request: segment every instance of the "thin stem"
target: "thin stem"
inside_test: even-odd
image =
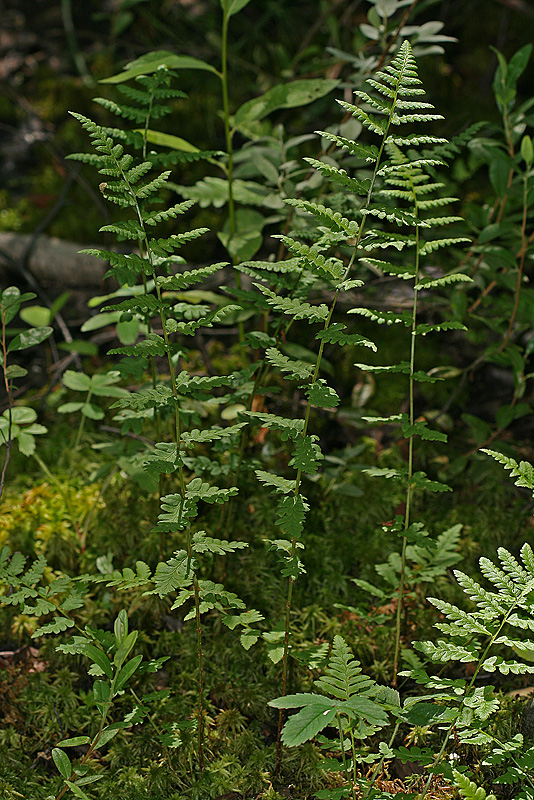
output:
[[[200,609],[200,592],[199,583],[196,575],[193,575],[193,581],[195,604],[195,614],[197,631],[198,664],[199,672],[198,691],[199,691],[198,714],[198,753],[200,770],[204,771],[203,734],[203,694],[204,686],[203,663],[202,634],[202,629]]]
[[[417,288],[419,277],[420,260],[419,247],[419,226],[415,228],[415,267],[413,297],[410,352],[409,393],[409,418],[410,432],[408,450],[408,465],[405,514],[404,521],[404,531],[406,532],[410,524],[410,516],[413,491],[412,479],[413,473],[413,445],[414,437],[413,433],[414,417],[414,384],[417,308],[418,292]],[[404,534],[402,541],[401,564],[396,615],[395,644],[392,685],[396,688],[401,640],[401,630],[403,603],[403,597],[406,575],[406,562],[407,536]],[[414,199],[414,217],[418,216],[417,196],[413,184],[410,180]]]
[[[233,190],[233,149],[232,132],[230,128],[229,98],[228,83],[228,34],[229,20],[230,16],[227,10],[223,6],[222,41],[222,51],[221,55],[222,63],[221,75],[224,123],[227,157],[228,212],[229,218],[230,238],[234,237],[236,233],[236,220]],[[238,321],[239,342],[242,344],[244,340],[244,326],[243,321]],[[241,275],[236,270],[235,275],[235,280],[237,289],[241,289]],[[237,260],[232,256],[232,260],[235,266]]]
[[[498,352],[503,350],[511,336],[518,308],[524,267],[525,259],[528,246],[528,238],[526,232],[526,228],[528,209],[528,168],[525,172],[523,182],[523,208],[521,232],[521,247],[519,255],[520,259],[516,285],[514,304],[507,331]]]
[[[344,737],[342,725],[341,716],[338,711],[337,717],[341,754],[342,756],[343,766],[347,782],[349,783],[351,790],[352,799],[356,800],[353,781],[351,779],[350,772],[348,766],[345,750],[344,743]]]
[[[74,451],[78,450],[85,425],[85,421],[86,417],[82,412],[81,416],[80,423],[78,427],[77,433],[74,444]],[[85,402],[86,405],[90,402],[92,395],[92,391],[93,390],[89,389]]]
[[[6,320],[4,307],[2,305],[0,309],[2,329],[2,357],[3,355],[2,365],[4,382],[8,404],[8,428],[6,438],[2,432],[2,437],[5,438],[6,451],[6,455],[3,466],[0,479],[0,498],[2,497],[5,484],[7,470],[11,456],[12,440],[12,411],[13,401],[10,383],[7,374],[7,370],[8,366],[7,361],[8,357],[6,337]]]

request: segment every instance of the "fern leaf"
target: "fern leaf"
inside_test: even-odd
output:
[[[301,493],[294,495],[286,494],[279,499],[276,512],[277,516],[276,523],[286,535],[292,539],[298,539],[303,529],[306,513],[309,509],[309,506],[303,497]]]
[[[400,278],[412,278],[415,274],[415,268],[413,265],[405,266],[398,265],[382,260],[366,256],[359,259],[360,262],[367,264],[374,268],[379,270],[384,273],[396,276]]]
[[[169,219],[173,219],[185,212],[194,205],[194,202],[190,200],[185,201],[162,211],[156,212],[152,212],[148,214],[143,214],[143,221],[149,225],[155,225],[163,221],[168,221]]]
[[[167,181],[171,174],[171,171],[165,171],[151,181],[136,189],[135,192],[136,197],[144,199],[163,188],[164,188]]]
[[[315,133],[328,140],[334,143],[339,147],[347,150],[351,154],[372,163],[376,162],[378,155],[378,148],[375,146],[364,145],[341,136],[336,135],[330,132],[324,131],[315,131]]]
[[[253,284],[266,296],[267,302],[277,310],[294,317],[296,319],[301,319],[306,320],[309,324],[319,321],[324,321],[328,315],[328,308],[325,304],[315,305],[289,297],[280,297],[270,290],[260,284]]]
[[[465,237],[452,237],[443,239],[427,241],[420,247],[419,251],[421,255],[426,255],[438,249],[460,243],[469,242],[469,240]],[[459,280],[465,280],[470,281],[471,279],[466,276],[462,276]]]
[[[281,240],[286,248],[298,256],[302,257],[311,265],[315,266],[320,274],[325,274],[337,278],[341,277],[345,272],[343,262],[338,259],[326,257],[319,252],[317,245],[310,246],[283,235],[278,235],[274,237]]]
[[[280,431],[282,440],[293,439],[297,438],[301,433],[304,427],[304,419],[288,419],[273,414],[254,412],[249,412],[242,412],[253,419],[261,423],[262,426],[276,429]]]
[[[493,450],[481,448],[481,451],[491,456],[505,467],[505,469],[510,470],[512,478],[519,478],[515,482],[516,486],[528,488],[534,492],[534,468],[529,462],[521,461],[519,464],[512,458]]]
[[[322,330],[317,333],[315,338],[328,343],[337,343],[341,345],[353,345],[364,346],[369,348],[376,352],[377,348],[373,342],[365,337],[357,334],[350,334],[344,333],[347,326],[340,322],[330,323],[328,328]]]
[[[267,486],[273,487],[276,491],[287,495],[295,491],[295,481],[286,479],[274,473],[270,473],[262,470],[256,470],[256,476],[260,482]]]
[[[133,239],[142,239],[144,236],[144,232],[139,223],[135,220],[127,220],[122,222],[118,222],[101,227],[99,232],[109,232],[114,233],[124,238]]]
[[[312,383],[306,390],[306,394],[310,405],[327,409],[334,408],[339,404],[340,399],[335,390],[328,386],[323,379],[319,379]]]
[[[412,214],[401,209],[394,209],[382,206],[376,205],[371,208],[365,209],[361,209],[361,213],[365,216],[371,215],[395,223],[400,226],[404,225],[420,227],[429,227],[427,222],[416,217]]]
[[[303,380],[310,378],[313,372],[313,367],[305,362],[287,357],[274,347],[271,347],[266,350],[266,357],[269,363],[281,371],[288,374],[293,378]]]
[[[304,437],[300,437],[296,440],[294,454],[289,463],[289,465],[305,474],[315,474],[318,470],[320,463],[324,457],[318,444],[318,437],[314,435],[309,435]]]
[[[307,156],[304,160],[317,170],[339,185],[344,187],[357,194],[363,195],[367,195],[370,187],[370,180],[366,179],[362,181],[350,177],[345,170]]]
[[[361,674],[360,662],[355,659],[351,650],[341,635],[335,635],[330,658],[324,675],[313,682],[321,691],[338,699],[347,700],[357,694],[368,695],[373,692],[376,685],[372,679]]]
[[[360,107],[338,99],[337,101],[341,106],[359,121],[367,128],[379,136],[383,136],[385,132],[385,120],[377,118],[373,115],[369,115],[362,109]]]
[[[357,236],[360,224],[345,217],[339,212],[334,211],[326,206],[309,201],[300,199],[285,199],[286,204],[298,208],[314,215],[322,224],[327,226],[337,232],[343,231],[347,236],[353,238]]]
[[[385,324],[389,325],[401,323],[408,327],[412,325],[412,314],[408,311],[397,312],[387,311],[380,311],[364,308],[353,308],[346,313],[351,314],[357,314],[366,317],[379,324]]]
[[[483,787],[477,787],[477,785],[466,776],[456,770],[453,770],[453,774],[455,782],[459,789],[462,796],[467,800],[496,800],[495,794],[487,794]]]

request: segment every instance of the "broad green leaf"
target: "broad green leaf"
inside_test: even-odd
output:
[[[110,740],[116,736],[120,729],[119,727],[109,726],[103,730],[97,740],[96,749],[100,749],[100,748],[105,746]]]
[[[146,138],[149,143],[181,151],[190,152],[200,152],[199,148],[182,138],[177,136],[149,129],[146,131]],[[145,133],[143,129],[136,129],[141,133]]]
[[[311,739],[326,727],[331,724],[336,717],[336,701],[327,698],[321,697],[319,702],[304,707],[296,714],[290,717],[284,726],[282,736],[282,740],[285,745],[289,747],[295,747]]]
[[[261,246],[263,241],[262,230],[267,220],[263,215],[258,212],[251,209],[238,209],[235,215],[235,233],[231,233],[229,220],[226,221],[222,231],[218,235],[218,237],[225,247],[232,258],[242,261],[252,259]]]
[[[339,80],[323,79],[302,79],[286,84],[282,84],[275,86],[259,97],[249,100],[238,109],[235,115],[235,123],[238,128],[240,124],[262,119],[277,109],[303,106],[329,93],[339,84]]]
[[[171,69],[194,69],[208,71],[219,76],[219,71],[206,62],[187,55],[179,55],[166,51],[162,50],[160,51],[152,51],[127,64],[122,72],[104,79],[99,83],[111,83],[113,84],[122,83],[140,75],[145,75],[153,73],[161,66],[165,66]]]
[[[77,353],[81,355],[94,356],[98,355],[98,345],[89,341],[76,339],[70,342],[63,342],[58,344],[58,349],[65,350],[65,351]]]
[[[70,779],[72,772],[72,766],[68,755],[61,750],[57,748],[53,748],[52,753],[52,757],[57,768],[60,773],[65,779]]]
[[[48,326],[52,319],[51,312],[49,308],[37,305],[30,306],[27,306],[20,311],[20,318],[29,325],[37,327],[42,326]]]
[[[64,374],[63,379],[63,384],[68,388],[77,391],[87,392],[89,390],[91,383],[91,378],[84,373],[76,372],[68,369]]]
[[[113,675],[113,670],[110,662],[106,654],[96,646],[89,643],[84,646],[84,654],[100,667],[103,672],[111,679]]]
[[[81,412],[84,417],[95,420],[100,420],[104,418],[104,411],[94,404],[92,403],[84,403],[81,407]]]
[[[115,690],[120,691],[127,682],[133,675],[139,666],[143,658],[143,655],[137,655],[125,664],[120,671],[115,681]]]
[[[113,312],[102,312],[90,318],[84,322],[80,329],[81,332],[88,332],[99,329],[108,325],[117,323],[121,316],[121,311],[115,311]]]
[[[8,352],[19,351],[41,343],[51,334],[53,329],[47,326],[32,328],[17,335],[10,341],[8,348]]]
[[[35,410],[31,408],[22,406],[15,406],[11,411],[12,423],[20,425],[33,423],[37,417]],[[3,416],[7,418],[7,412],[4,412]]]
[[[81,745],[89,744],[91,740],[89,736],[79,736],[72,738],[64,739],[58,743],[57,747],[77,747]]]
[[[24,368],[18,365],[14,364],[13,365],[9,365],[5,371],[5,377],[10,380],[26,376],[29,372]]]
[[[84,402],[70,402],[61,405],[57,409],[58,413],[74,413],[79,412],[84,405]]]

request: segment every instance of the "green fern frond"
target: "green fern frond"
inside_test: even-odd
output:
[[[314,168],[339,185],[359,195],[367,195],[370,187],[370,180],[358,180],[349,176],[345,170],[319,160],[307,157],[303,159]]]
[[[330,695],[338,699],[348,700],[356,694],[368,696],[372,696],[376,691],[376,683],[370,678],[362,674],[360,662],[355,659],[351,650],[341,635],[336,635],[333,642],[331,655],[327,666],[324,671],[324,675],[314,681],[315,686],[325,694]]]
[[[269,304],[277,310],[294,317],[296,319],[301,319],[306,321],[311,324],[318,321],[325,320],[328,315],[328,307],[324,304],[316,305],[312,305],[306,302],[286,297],[279,297],[273,292],[260,284],[254,284],[265,296]]]
[[[367,162],[375,163],[378,157],[378,148],[373,145],[363,145],[359,143],[342,136],[337,135],[327,131],[315,131],[315,133],[337,145],[339,147],[346,150],[351,154]]]
[[[534,467],[529,463],[523,460],[519,463],[512,458],[493,450],[481,448],[481,451],[491,456],[511,472],[511,478],[517,478],[514,485],[527,488],[534,492]]]

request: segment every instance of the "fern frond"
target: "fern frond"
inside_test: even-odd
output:
[[[399,312],[385,311],[380,311],[364,308],[353,308],[346,313],[351,314],[357,314],[366,317],[379,324],[386,324],[388,325],[400,323],[406,326],[411,326],[413,318],[412,312],[406,311]]]
[[[322,676],[313,683],[324,693],[342,700],[348,700],[356,694],[367,696],[374,694],[376,685],[372,679],[362,674],[360,662],[355,659],[351,650],[341,635],[336,635],[333,642],[331,656]]]
[[[253,420],[258,422],[264,427],[276,429],[280,431],[282,440],[286,440],[289,438],[294,439],[301,434],[304,428],[304,419],[289,419],[279,416],[273,414],[256,412],[249,412],[243,412]]]
[[[317,170],[341,186],[348,189],[356,194],[367,195],[370,185],[370,181],[366,179],[362,181],[350,177],[345,170],[319,160],[307,156],[304,160]]]
[[[414,288],[418,290],[440,287],[460,282],[473,282],[473,279],[462,273],[452,273],[436,279],[431,279],[423,278],[420,282],[416,284]],[[422,249],[420,249],[421,254]]]
[[[419,251],[421,255],[426,255],[433,252],[438,249],[446,247],[449,247],[454,244],[464,243],[470,241],[465,237],[452,237],[443,239],[427,241],[420,247]],[[467,276],[463,276],[458,280],[465,280]],[[468,282],[471,279],[467,278]],[[452,278],[454,276],[447,276]]]
[[[358,235],[359,223],[353,220],[349,220],[339,212],[320,204],[300,199],[284,199],[287,204],[305,211],[313,215],[324,225],[326,225],[335,231],[344,232],[349,237],[354,238]]]
[[[190,199],[183,202],[161,211],[148,213],[149,214],[143,214],[143,220],[145,224],[151,225],[155,225],[163,221],[167,221],[183,214],[195,204]],[[203,229],[204,233],[207,229]]]
[[[359,107],[350,103],[338,99],[337,102],[346,110],[372,132],[380,136],[384,136],[386,128],[385,127],[386,121],[375,117],[368,114]]]
[[[385,219],[390,222],[394,222],[399,226],[403,225],[419,227],[430,227],[427,221],[419,219],[412,214],[401,209],[394,209],[379,205],[376,205],[366,209],[361,209],[361,213],[365,216],[375,216],[381,219]]]
[[[467,800],[496,800],[496,796],[493,794],[486,794],[484,787],[479,787],[465,775],[453,769],[453,774],[455,782],[459,789],[462,796]]]
[[[378,157],[378,148],[373,145],[363,145],[359,143],[342,136],[337,135],[327,131],[315,131],[315,133],[332,142],[341,148],[347,150],[350,154],[368,162],[375,163]]]
[[[512,478],[519,478],[515,481],[515,485],[527,488],[534,492],[534,468],[530,463],[523,461],[519,463],[512,458],[493,450],[482,448],[481,451],[491,456],[505,467],[505,469],[510,470]]]
[[[328,307],[324,304],[316,305],[312,305],[306,302],[286,297],[279,297],[273,292],[260,284],[253,284],[267,297],[267,302],[277,310],[294,317],[296,319],[301,319],[306,320],[310,324],[318,321],[325,320],[328,315]]]
[[[291,378],[303,380],[309,379],[313,372],[313,366],[302,361],[289,358],[274,347],[271,347],[266,350],[266,357],[270,364],[278,369],[282,372],[289,374]]]

